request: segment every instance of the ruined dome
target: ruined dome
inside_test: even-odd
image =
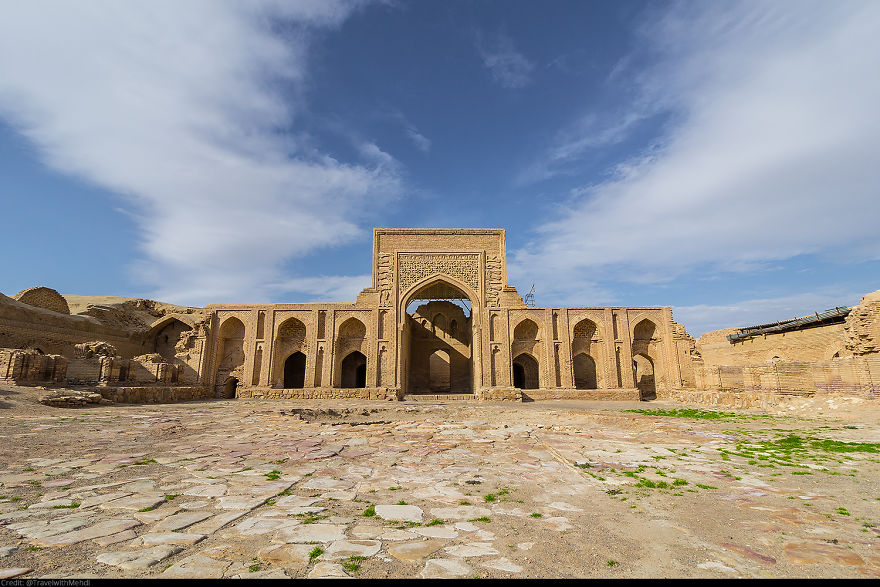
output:
[[[45,309],[64,314],[70,314],[70,310],[66,300],[63,296],[53,289],[41,286],[37,286],[23,290],[14,296],[14,299],[25,304]]]

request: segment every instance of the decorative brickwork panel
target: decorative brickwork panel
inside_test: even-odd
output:
[[[479,254],[400,254],[398,262],[398,282],[401,291],[406,291],[413,285],[424,278],[438,273],[455,278],[471,287],[475,291],[479,291]]]
[[[500,297],[501,291],[504,285],[502,278],[502,262],[499,256],[495,255],[487,255],[486,262],[486,275],[485,279],[486,287],[486,305],[489,307],[500,307]]]

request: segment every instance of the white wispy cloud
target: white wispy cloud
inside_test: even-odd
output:
[[[515,48],[512,40],[506,33],[500,32],[490,36],[478,35],[476,41],[476,46],[485,67],[489,69],[494,80],[503,87],[514,89],[526,86],[531,80],[530,75],[536,65]]]
[[[656,65],[632,78],[640,90],[634,113],[647,101],[672,115],[662,138],[613,169],[609,179],[572,190],[552,212],[552,218],[538,228],[535,241],[514,253],[510,273],[534,276],[553,296],[570,297],[578,287],[605,282],[660,282],[693,271],[734,271],[803,254],[837,254],[852,260],[880,259],[880,235],[875,222],[880,213],[880,76],[876,75],[876,55],[880,54],[880,4],[873,2],[678,3],[667,13],[643,26],[644,48],[654,56]],[[619,124],[625,127],[628,119],[624,113]]]
[[[286,260],[319,247],[339,243],[363,234],[356,211],[365,200],[382,201],[400,192],[400,181],[394,160],[371,142],[362,144],[360,161],[340,161],[311,147],[294,133],[279,133],[278,128],[294,128],[305,108],[309,45],[315,34],[337,27],[364,2],[340,0],[263,1],[257,2],[207,1],[128,3],[96,0],[88,3],[52,2],[4,3],[0,13],[0,115],[35,144],[47,165],[118,193],[138,220],[143,257],[133,264],[132,273],[157,298],[192,304],[261,298],[265,285],[280,283],[278,267]]]
[[[371,285],[372,279],[370,274],[354,276],[323,276],[291,278],[269,285],[269,289],[282,293],[291,293],[304,295],[322,302],[353,302],[361,291]]]

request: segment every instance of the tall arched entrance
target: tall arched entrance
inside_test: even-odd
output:
[[[306,359],[306,355],[301,352],[295,352],[286,359],[284,364],[283,379],[283,387],[287,389],[299,389],[304,387],[305,379]]]
[[[406,384],[406,393],[473,393],[474,385],[472,316],[472,299],[462,288],[443,278],[436,278],[418,287],[406,300],[402,338],[402,370]]]

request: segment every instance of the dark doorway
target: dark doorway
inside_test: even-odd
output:
[[[286,359],[284,366],[284,388],[294,388],[298,389],[304,387],[306,360],[306,356],[301,352],[295,352]]]
[[[513,366],[514,383],[514,387],[519,389],[523,389],[525,382],[525,376],[523,366],[515,362]]]
[[[341,388],[366,388],[366,357],[358,351],[354,351],[343,359],[341,367]]]
[[[236,392],[238,381],[235,377],[229,377],[225,382],[223,387],[224,391],[224,398],[234,398]]]
[[[524,353],[517,356],[514,360],[514,386],[520,389],[539,389],[539,366],[537,360],[528,354]]]

